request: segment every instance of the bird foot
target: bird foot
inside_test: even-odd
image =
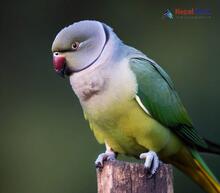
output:
[[[99,169],[103,168],[104,162],[105,161],[112,161],[116,159],[116,155],[115,152],[112,151],[112,150],[108,150],[104,153],[99,154],[95,162],[95,164],[96,168],[100,168]]]
[[[140,154],[140,159],[145,159],[145,161],[144,166],[146,170],[150,175],[151,178],[156,172],[159,167],[160,162],[158,157],[156,153],[153,151],[148,151],[150,152]]]

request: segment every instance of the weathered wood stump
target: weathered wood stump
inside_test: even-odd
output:
[[[150,178],[145,169],[143,164],[135,163],[131,163],[120,161],[109,161],[105,163],[103,170],[97,169],[97,173],[98,193],[174,193],[173,186],[173,178],[172,169],[170,165],[165,164],[161,164],[158,170],[155,175]]]

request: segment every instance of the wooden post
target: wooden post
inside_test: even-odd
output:
[[[135,163],[131,163],[120,161],[106,161],[103,169],[97,169],[97,173],[98,193],[174,193],[173,186],[173,178],[172,169],[170,165],[165,164],[161,164],[158,170],[155,175],[150,178],[144,168],[143,164]]]

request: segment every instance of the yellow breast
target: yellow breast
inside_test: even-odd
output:
[[[175,152],[179,149],[180,143],[175,135],[170,132],[170,130],[160,124],[142,110],[137,102],[133,99],[123,104],[120,104],[116,107],[111,107],[108,111],[103,114],[101,119],[94,120],[90,119],[91,126],[98,141],[102,143],[107,142],[114,151],[125,154],[136,156],[143,152],[145,152],[148,150],[152,150],[156,152],[162,152],[166,154],[171,154]],[[173,146],[172,143],[177,143],[177,145]]]

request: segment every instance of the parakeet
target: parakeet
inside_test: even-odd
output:
[[[53,60],[54,70],[63,77],[68,76],[73,90],[79,99],[81,105],[86,119],[99,143],[106,145],[106,152],[100,154],[95,162],[98,167],[102,167],[105,160],[115,160],[117,154],[123,154],[146,160],[144,164],[148,172],[153,176],[159,165],[159,160],[172,164],[189,176],[203,188],[207,193],[220,193],[220,185],[216,178],[200,156],[198,152],[207,152],[220,154],[220,146],[201,137],[195,128],[175,89],[172,81],[167,73],[154,61],[136,49],[129,46],[123,43],[114,32],[112,28],[101,22],[92,20],[85,20],[73,24],[61,30],[56,37],[52,45]]]

